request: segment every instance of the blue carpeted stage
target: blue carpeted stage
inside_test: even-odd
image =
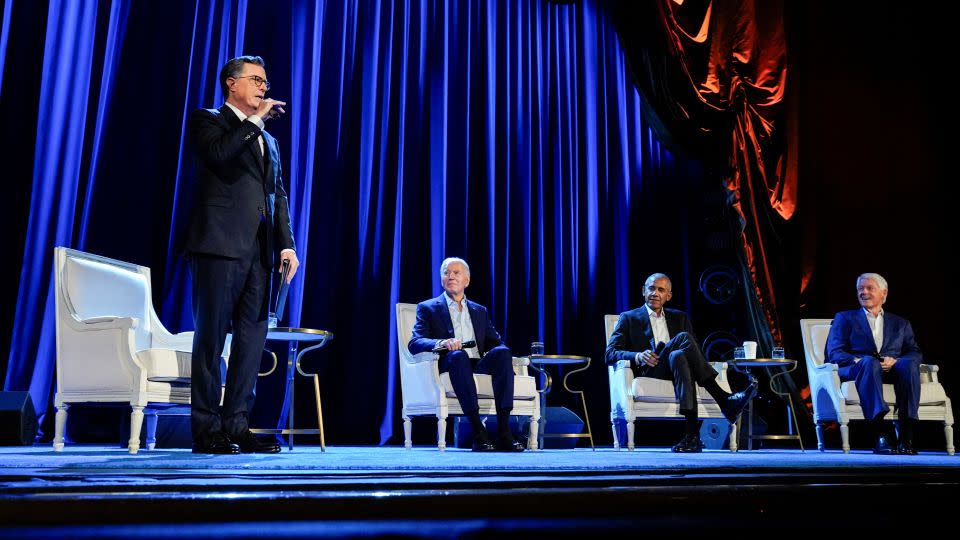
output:
[[[610,448],[480,454],[457,449],[378,447],[331,447],[323,454],[316,446],[299,446],[278,455],[207,456],[180,449],[155,450],[129,456],[124,448],[98,445],[70,445],[60,454],[47,445],[0,448],[0,537],[125,537],[135,530],[137,537],[245,538],[269,534],[278,537],[484,537],[507,533],[537,536],[576,531],[627,532],[641,527],[691,531],[710,528],[761,530],[788,518],[793,529],[854,525],[844,521],[844,513],[828,512],[811,521],[795,519],[810,507],[844,506],[870,518],[857,527],[890,527],[900,519],[875,501],[898,500],[898,504],[928,510],[940,500],[953,500],[960,491],[960,458],[932,452],[914,456],[876,456],[869,452],[770,450],[731,452],[718,450],[680,456],[660,447],[617,451]]]

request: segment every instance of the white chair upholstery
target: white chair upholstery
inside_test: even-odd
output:
[[[416,304],[397,303],[396,310],[401,385],[402,393],[402,414],[404,422],[404,446],[411,449],[412,416],[437,416],[438,447],[441,451],[446,449],[446,418],[452,414],[458,415],[463,413],[452,387],[447,373],[440,374],[438,367],[439,355],[429,352],[412,355],[407,348],[416,319]],[[540,417],[540,396],[536,388],[535,378],[527,374],[527,359],[514,357],[515,384],[512,416],[531,416],[528,443],[528,448],[536,450],[537,446],[538,425]],[[496,415],[496,409],[493,396],[491,375],[475,374],[480,415]]]
[[[620,443],[616,424],[618,420],[626,422],[628,450],[634,450],[635,420],[639,418],[656,419],[682,419],[672,381],[646,377],[635,377],[629,362],[621,361],[613,366],[608,366],[613,437],[615,449],[620,449]],[[725,418],[714,399],[702,388],[698,387],[698,414],[700,418]],[[710,363],[719,374],[716,380],[719,386],[729,393],[730,389],[726,374],[727,363],[723,362]],[[604,316],[606,340],[608,344],[620,316],[608,314]],[[732,452],[737,451],[737,426],[733,423],[730,428],[729,447]]]
[[[171,335],[158,319],[152,304],[150,272],[148,268],[58,246],[55,250],[56,340],[57,392],[55,396],[56,419],[54,451],[62,451],[69,404],[89,402],[128,402],[132,409],[128,449],[133,455],[139,450],[141,429],[145,412],[147,416],[147,448],[153,449],[156,424],[156,412],[152,404],[190,404],[190,378],[193,331]]]
[[[818,448],[823,452],[823,424],[826,420],[839,422],[843,452],[849,453],[849,420],[864,420],[854,381],[840,382],[837,364],[825,363],[825,349],[832,319],[802,319],[800,322],[818,442]],[[920,364],[921,391],[919,413],[920,420],[934,420],[943,422],[946,440],[946,450],[949,455],[955,454],[953,440],[953,417],[951,403],[938,379],[938,365]],[[883,396],[892,414],[895,398],[893,384],[883,384]]]

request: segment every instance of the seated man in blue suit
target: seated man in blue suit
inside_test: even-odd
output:
[[[913,455],[917,453],[913,446],[913,433],[918,417],[920,390],[919,366],[922,361],[922,355],[915,339],[911,324],[906,319],[884,311],[882,307],[887,298],[888,288],[886,280],[877,273],[864,273],[857,278],[857,293],[861,309],[836,313],[826,342],[825,361],[838,364],[840,381],[855,381],[864,417],[872,422],[877,438],[874,452],[880,454],[896,453]],[[895,391],[895,406],[900,426],[900,442],[895,448],[883,425],[883,420],[889,409],[883,398],[882,387],[884,382],[893,383]]]
[[[439,364],[440,371],[449,373],[450,380],[461,407],[471,424],[474,433],[472,447],[473,451],[523,451],[523,445],[514,439],[509,429],[509,416],[513,407],[514,375],[511,352],[502,342],[485,307],[465,298],[465,290],[470,282],[470,268],[461,258],[446,258],[440,266],[441,284],[445,293],[417,305],[417,318],[408,347],[412,355],[443,348]],[[497,413],[498,441],[493,443],[480,419],[474,373],[491,374]],[[463,344],[474,341],[476,346],[464,348]]]
[[[645,306],[621,314],[616,327],[610,337],[605,356],[608,366],[623,360],[628,361],[640,377],[649,377],[672,381],[681,414],[686,418],[685,434],[681,441],[672,447],[673,452],[700,452],[703,447],[699,434],[698,407],[696,384],[705,388],[715,400],[730,423],[735,423],[743,409],[756,393],[757,384],[754,380],[745,391],[731,394],[719,387],[715,380],[718,374],[703,356],[695,338],[692,325],[685,312],[667,308],[663,305],[672,298],[672,282],[666,274],[656,273],[648,277],[644,285]]]

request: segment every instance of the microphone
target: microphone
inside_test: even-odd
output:
[[[472,340],[461,343],[462,349],[473,348],[477,346],[475,340]],[[447,347],[440,345],[436,345],[431,351],[435,353],[439,353],[448,351]]]
[[[281,266],[281,278],[275,311],[276,316],[278,320],[282,318],[289,287],[289,283],[287,283],[287,279],[290,270],[289,261],[284,259]]]

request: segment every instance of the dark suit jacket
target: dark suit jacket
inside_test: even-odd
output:
[[[915,340],[911,324],[905,319],[885,311],[884,316],[883,341],[881,349],[877,350],[864,310],[858,309],[837,313],[833,320],[827,340],[825,355],[826,361],[837,364],[841,367],[853,364],[855,358],[871,357],[880,358],[887,356],[895,358],[922,361],[922,354]]]
[[[638,365],[635,360],[636,353],[649,349],[655,350],[656,345],[653,341],[654,336],[647,309],[645,305],[621,314],[616,326],[609,340],[605,355],[606,363],[610,365],[622,360],[629,361],[634,368],[639,370],[639,375],[643,376],[651,367],[645,364]],[[695,341],[692,325],[686,313],[682,311],[668,308],[664,308],[668,330],[671,339],[681,332],[688,332]]]
[[[417,304],[417,318],[408,347],[409,351],[413,354],[430,351],[441,339],[455,338],[453,324],[445,296],[442,294],[435,298]],[[487,309],[483,306],[467,299],[467,304],[477,343],[481,355],[497,346],[501,345],[502,341],[489,316]]]
[[[225,104],[219,109],[200,109],[193,112],[189,120],[190,139],[198,159],[198,173],[185,249],[189,253],[201,253],[233,258],[248,256],[256,237],[262,219],[268,227],[266,234],[260,238],[267,259],[265,264],[271,264],[274,253],[284,249],[295,249],[289,215],[287,195],[283,187],[279,157],[276,140],[251,121],[243,121]],[[261,155],[258,140],[262,134],[265,145],[265,155]]]

